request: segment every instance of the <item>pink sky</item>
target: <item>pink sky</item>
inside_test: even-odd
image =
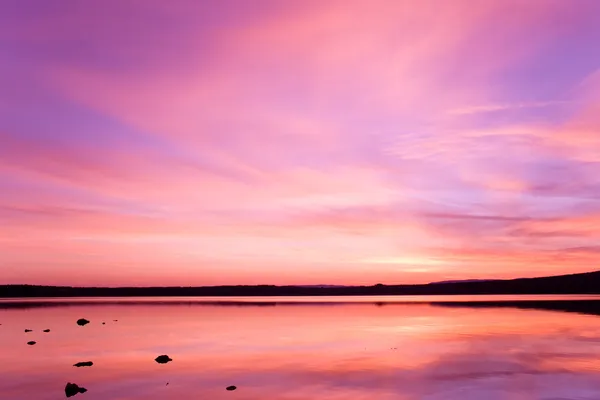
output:
[[[8,0],[0,19],[0,283],[113,285],[318,284],[413,283],[462,278],[504,278],[597,270],[600,245],[600,2],[593,0],[244,1],[74,0]]]

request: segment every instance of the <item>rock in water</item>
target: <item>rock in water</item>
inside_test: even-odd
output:
[[[173,360],[167,355],[161,355],[157,357],[156,356],[155,360],[157,363],[164,364],[169,362]]]
[[[30,329],[25,329],[24,332],[27,333],[33,331]]]
[[[46,329],[44,330],[42,331],[46,333],[50,332],[50,329]]]
[[[36,341],[30,341],[26,343],[31,346],[31,345],[35,345],[36,343]]]
[[[235,386],[230,386],[226,387],[226,390],[229,391],[233,391],[237,389],[237,387]]]
[[[71,397],[77,395],[75,394],[83,393],[87,392],[87,389],[80,387],[76,384],[68,382],[65,387],[65,391],[66,397]]]
[[[73,366],[78,367],[92,366],[93,364],[93,362],[91,361],[87,361],[85,362],[79,362],[73,365]]]
[[[81,326],[83,326],[91,322],[83,318],[82,318],[78,320],[77,319],[77,324]]]

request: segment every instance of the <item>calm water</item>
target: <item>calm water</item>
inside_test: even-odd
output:
[[[0,398],[10,400],[28,399],[51,400],[65,398],[64,385],[73,381],[89,390],[72,398],[81,400],[196,399],[283,399],[287,400],[422,399],[598,400],[600,394],[600,298],[576,296],[514,297],[435,297],[324,298],[208,299],[191,298],[161,299],[65,299],[0,302]],[[160,354],[168,354],[174,361],[160,366],[153,359]],[[73,364],[80,361],[94,361],[93,367],[74,368]],[[83,316],[92,322],[82,328],[74,322]],[[231,393],[224,389],[234,384],[239,388]],[[33,346],[26,345],[31,339],[38,342]]]

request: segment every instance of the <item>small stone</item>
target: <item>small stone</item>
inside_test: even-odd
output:
[[[71,397],[77,395],[75,394],[83,393],[87,392],[87,389],[80,387],[76,384],[68,382],[65,387],[65,391],[66,397]]]
[[[226,387],[226,390],[229,391],[233,391],[237,389],[237,387],[235,386],[230,386]]]
[[[93,364],[93,362],[91,361],[87,361],[85,362],[79,362],[73,365],[73,366],[78,367],[92,366]]]
[[[165,364],[173,360],[167,355],[161,355],[155,358],[156,363]]]
[[[102,325],[105,325],[105,322],[102,322]]]
[[[118,319],[115,319],[112,321],[117,322],[118,322]]]
[[[46,329],[44,330],[42,331],[46,333],[50,332],[50,329]]]
[[[25,329],[24,331],[25,333],[32,332],[32,330],[30,329]]]
[[[27,342],[27,344],[31,346],[36,344],[36,341],[31,341]]]
[[[83,326],[89,323],[90,323],[90,321],[83,318],[82,318],[78,320],[77,319],[77,324],[81,326]]]

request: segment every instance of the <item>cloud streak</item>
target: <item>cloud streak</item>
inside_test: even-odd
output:
[[[453,109],[447,112],[448,114],[455,115],[463,115],[492,112],[516,110],[534,108],[541,108],[564,105],[570,103],[567,101],[545,101],[543,102],[531,102],[515,103],[493,104],[475,106]]]

